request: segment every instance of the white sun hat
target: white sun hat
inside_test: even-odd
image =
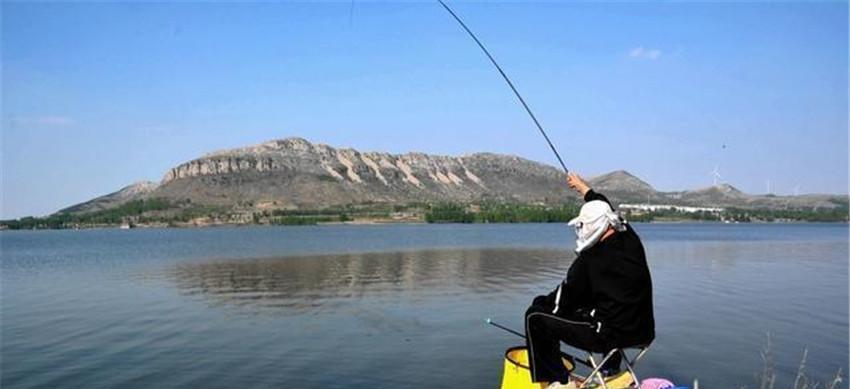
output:
[[[592,246],[597,243],[609,226],[613,227],[617,231],[625,231],[625,223],[606,201],[594,200],[586,203],[582,206],[579,215],[568,222],[568,225],[575,228],[576,238],[576,252],[579,253]]]

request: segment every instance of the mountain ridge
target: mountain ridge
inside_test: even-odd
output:
[[[375,151],[362,152],[352,148],[337,148],[321,143],[312,143],[301,137],[291,137],[238,148],[213,151],[168,169],[159,183],[142,182],[127,186],[115,192],[64,208],[57,213],[83,213],[113,208],[130,201],[152,198],[214,206],[265,209],[316,209],[363,204],[423,204],[441,202],[470,203],[493,202],[547,205],[579,201],[565,184],[563,172],[552,166],[511,155],[482,152],[453,156],[410,152],[399,154]],[[586,179],[588,183],[617,203],[648,203],[696,206],[762,208],[799,207],[803,208],[834,207],[847,200],[842,197],[830,195],[768,196],[745,194],[727,183],[694,190],[663,192],[625,170],[618,170]]]

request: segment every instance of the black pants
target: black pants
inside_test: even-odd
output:
[[[569,373],[562,363],[560,353],[560,341],[582,350],[604,353],[613,348],[596,331],[596,324],[587,321],[571,320],[552,314],[553,305],[550,296],[538,296],[527,310],[525,317],[526,336],[532,380],[534,382],[551,382],[558,381],[562,383],[568,383]],[[603,367],[608,368],[615,368],[619,366],[621,357],[616,353]]]

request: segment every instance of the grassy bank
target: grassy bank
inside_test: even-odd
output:
[[[763,364],[762,371],[756,375],[756,383],[754,387],[761,389],[790,388],[791,389],[815,389],[819,388],[828,389],[838,389],[843,381],[843,370],[839,367],[834,376],[823,381],[811,376],[808,370],[807,362],[808,356],[808,349],[803,349],[801,361],[795,373],[793,381],[788,380],[780,382],[777,378],[776,364],[774,359],[772,335],[769,332],[766,337],[765,345],[761,353]],[[790,376],[789,372],[785,372],[785,376]],[[741,386],[742,389],[749,388],[746,386]]]

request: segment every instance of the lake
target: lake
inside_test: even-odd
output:
[[[2,312],[0,327],[2,388],[113,387],[295,388],[304,387],[340,388],[499,387],[504,350],[522,339],[485,324],[486,317],[520,330],[524,312],[534,295],[550,292],[563,277],[573,257],[573,232],[563,224],[519,224],[515,225],[403,225],[51,231],[0,231]],[[769,332],[779,388],[790,388],[804,349],[808,348],[807,370],[822,382],[848,366],[848,225],[833,224],[633,224],[645,245],[653,278],[657,339],[637,370],[642,377],[666,377],[682,385],[698,378],[703,388],[755,387],[755,376],[764,368],[761,355]]]

